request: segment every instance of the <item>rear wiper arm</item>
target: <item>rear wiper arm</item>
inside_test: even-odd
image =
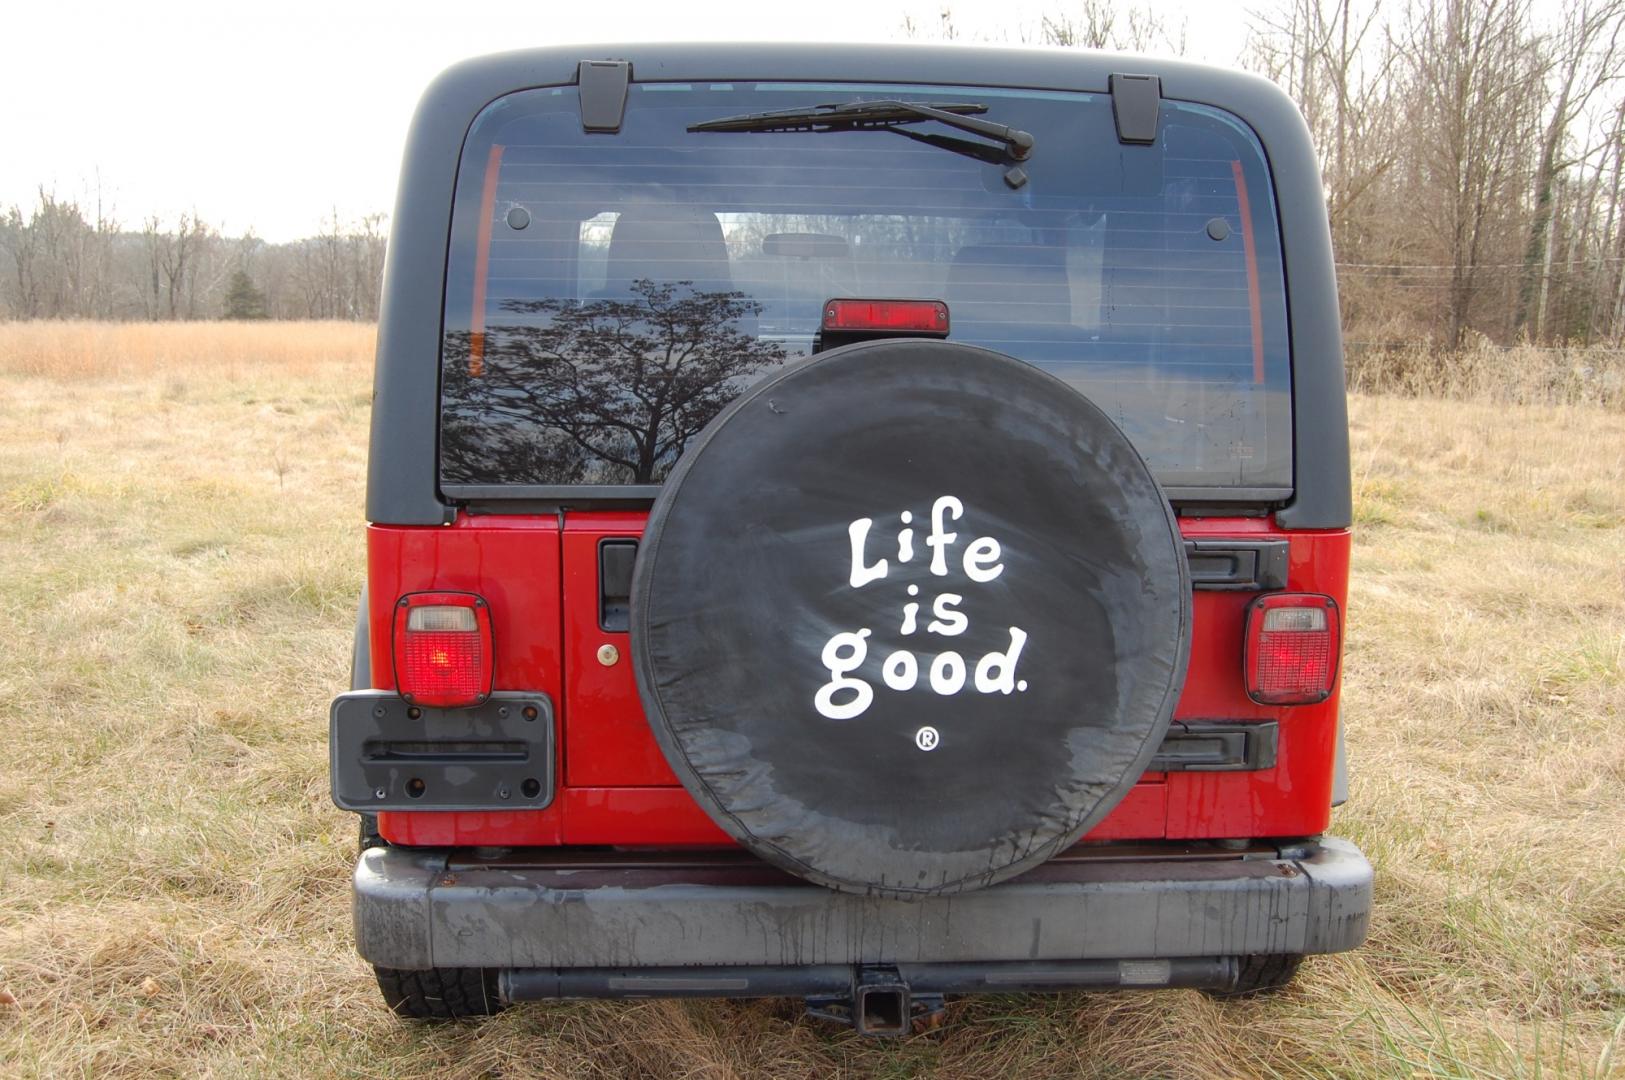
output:
[[[737,115],[690,125],[688,132],[834,132],[860,130],[892,130],[953,151],[988,160],[980,151],[990,149],[964,140],[922,138],[901,130],[898,126],[932,121],[988,138],[998,143],[1011,162],[1022,162],[1030,156],[1036,143],[1031,133],[969,115],[987,112],[987,106],[979,103],[947,103],[882,100],[817,105],[805,108]],[[1014,188],[1026,183],[1026,173],[1019,168],[1011,168],[1004,178]]]
[[[991,139],[1004,145],[1014,160],[1024,160],[1033,150],[1035,141],[1031,133],[965,114],[986,113],[988,106],[978,103],[932,103],[895,100],[880,100],[818,105],[806,108],[738,115],[694,124],[687,129],[691,132],[712,131],[768,132],[777,131],[843,131],[933,121]]]

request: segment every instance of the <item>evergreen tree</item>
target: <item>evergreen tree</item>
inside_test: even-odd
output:
[[[239,269],[232,276],[225,301],[225,318],[235,320],[263,319],[267,317],[265,298],[246,271]]]

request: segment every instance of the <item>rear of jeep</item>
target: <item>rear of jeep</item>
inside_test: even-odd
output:
[[[410,134],[389,253],[379,344],[368,490],[368,566],[352,688],[331,710],[333,797],[364,822],[354,888],[357,943],[398,1013],[423,1018],[486,1014],[514,1001],[564,997],[793,996],[868,1033],[900,1033],[954,992],[1170,987],[1243,993],[1283,985],[1304,955],[1353,949],[1366,935],[1372,870],[1353,845],[1324,835],[1339,786],[1338,677],[1349,555],[1348,449],[1333,268],[1316,164],[1298,113],[1275,87],[1234,72],[1089,54],[918,48],[654,46],[509,54],[459,65],[430,87]]]

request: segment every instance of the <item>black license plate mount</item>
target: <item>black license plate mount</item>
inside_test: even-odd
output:
[[[554,714],[550,697],[542,693],[498,692],[479,705],[458,710],[416,707],[390,691],[362,690],[336,697],[330,712],[331,779],[333,801],[343,809],[364,812],[408,810],[464,811],[542,809],[551,803],[554,793]]]

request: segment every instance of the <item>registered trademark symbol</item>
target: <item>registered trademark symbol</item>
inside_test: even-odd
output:
[[[916,732],[915,741],[918,748],[923,751],[932,751],[938,746],[940,739],[939,732],[932,726],[923,726]]]

